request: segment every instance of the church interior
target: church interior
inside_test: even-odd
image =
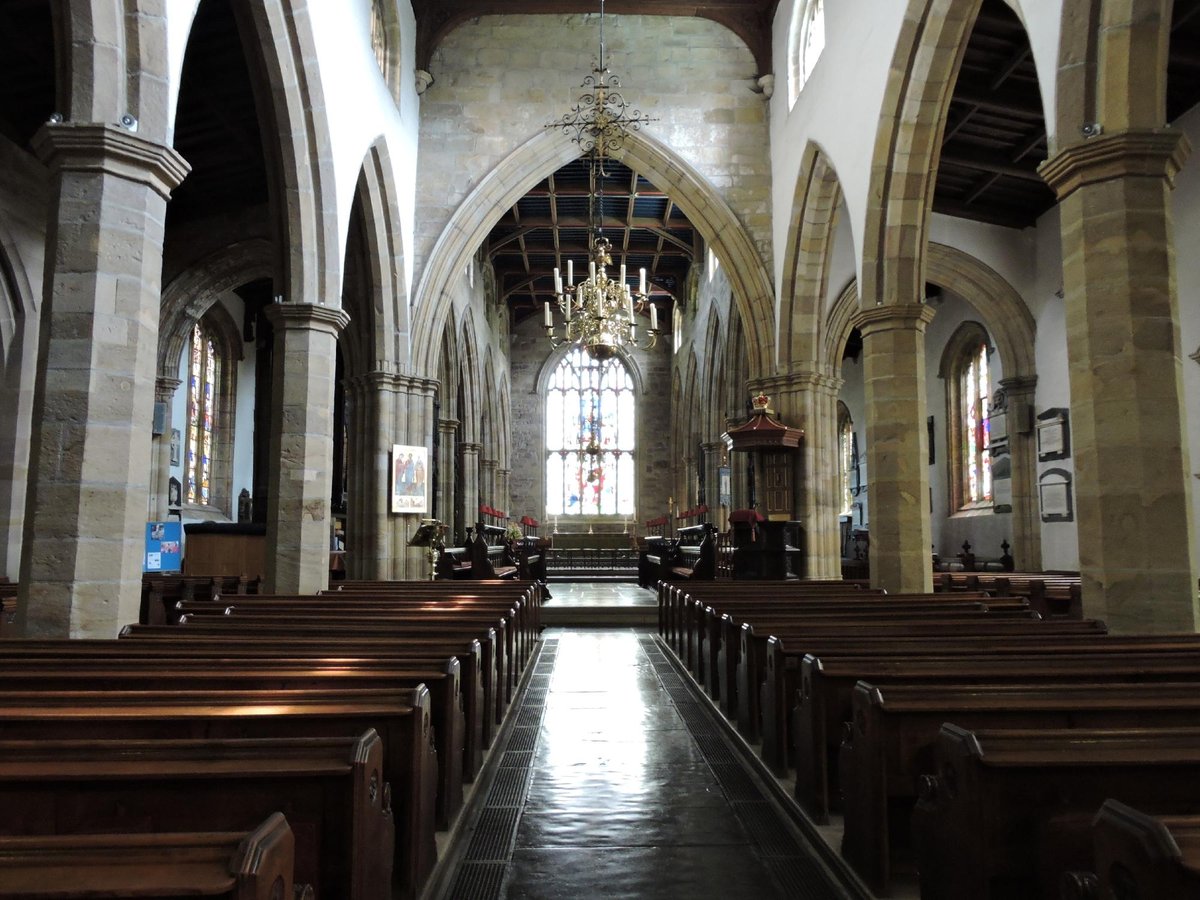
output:
[[[673,897],[1170,898],[1200,896],[1200,789],[1200,637],[1200,160],[1200,0],[1,0],[0,34],[0,811],[0,896],[307,898]]]

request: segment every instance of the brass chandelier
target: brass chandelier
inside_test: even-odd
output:
[[[657,308],[648,295],[646,269],[641,269],[637,292],[630,290],[625,264],[620,265],[618,279],[609,278],[609,267],[613,265],[611,242],[602,235],[604,162],[609,152],[620,149],[628,132],[654,120],[635,110],[631,112],[620,91],[620,81],[607,69],[604,33],[604,0],[600,0],[600,41],[598,61],[582,85],[584,92],[572,111],[547,127],[562,128],[590,158],[589,215],[589,257],[587,277],[576,284],[574,277],[574,260],[568,259],[565,283],[559,268],[554,268],[554,302],[563,320],[561,331],[557,330],[551,301],[544,301],[544,328],[553,347],[568,343],[579,346],[594,360],[610,359],[622,348],[652,349],[659,335]],[[650,310],[650,325],[642,340],[637,332],[636,315]]]

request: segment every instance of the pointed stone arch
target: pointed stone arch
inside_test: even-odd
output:
[[[360,214],[369,265],[369,304],[363,308],[352,310],[349,331],[362,336],[369,347],[369,365],[376,370],[397,371],[405,369],[409,361],[409,308],[406,285],[405,255],[400,225],[400,195],[394,180],[394,169],[385,137],[381,136],[370,147],[364,159],[357,182],[354,202]],[[349,238],[343,243],[349,248]]]
[[[472,311],[468,309],[462,321],[459,342],[459,382],[462,407],[458,411],[458,418],[460,422],[460,433],[464,442],[478,444],[484,436],[480,434],[480,416],[483,399],[480,392],[482,372],[477,343],[477,332]]]
[[[87,0],[71,4],[67,15],[54,4],[54,19],[58,49],[58,108],[70,122],[119,123],[123,116],[133,116],[139,136],[160,143],[169,143],[167,19],[164,0]]]
[[[0,223],[0,574],[14,581],[18,580],[23,531],[30,448],[26,435],[30,429],[38,342],[38,299],[17,247],[7,229]]]
[[[890,69],[876,136],[863,237],[859,289],[862,300],[872,305],[916,304],[923,297],[924,257],[934,188],[948,108],[970,32],[982,0],[909,0]]]
[[[956,293],[974,306],[997,347],[1006,378],[1035,376],[1036,371],[1034,348],[1037,324],[1020,294],[1003,277],[977,258],[955,247],[934,242],[927,246],[928,281]],[[842,351],[851,333],[860,301],[857,282],[852,279],[843,290],[825,318],[825,333],[823,343],[823,362],[840,377]]]
[[[233,5],[245,45],[261,49],[247,60],[257,76],[259,113],[269,116],[268,163],[272,178],[271,205],[278,244],[275,289],[286,301],[339,307],[340,258],[332,146],[320,75],[317,66],[318,54],[310,16],[304,0],[268,0],[258,3]]]
[[[1055,104],[1055,132],[1052,136],[1051,155],[1088,139],[1081,129],[1085,124],[1099,123],[1106,132],[1161,128],[1166,119],[1166,71],[1173,0],[1063,0]]]
[[[836,171],[823,149],[813,141],[805,149],[792,207],[793,215],[787,238],[781,293],[778,357],[780,371],[784,373],[811,369],[819,360],[824,302],[828,288],[829,266],[842,198],[842,190]]]
[[[462,264],[482,242],[501,215],[540,180],[580,155],[578,146],[559,130],[548,130],[528,140],[488,173],[460,204],[436,242],[423,270],[415,296],[413,329],[414,367],[417,371],[435,371],[438,346],[430,337],[440,333]],[[750,236],[726,201],[693,167],[646,134],[639,132],[628,135],[624,148],[612,155],[646,177],[671,197],[724,262],[735,301],[748,324],[748,352],[753,372],[767,372],[773,344],[774,294],[770,276]]]

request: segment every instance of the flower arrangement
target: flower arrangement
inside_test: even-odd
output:
[[[523,540],[524,534],[520,526],[515,523],[511,523],[507,525],[504,534],[505,541],[514,542]]]

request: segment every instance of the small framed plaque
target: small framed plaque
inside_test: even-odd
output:
[[[1042,522],[1073,522],[1072,480],[1071,473],[1065,469],[1049,469],[1039,477],[1039,497],[1041,509]]]
[[[1039,461],[1059,460],[1070,457],[1069,410],[1065,408],[1048,409],[1037,416],[1037,440]]]

